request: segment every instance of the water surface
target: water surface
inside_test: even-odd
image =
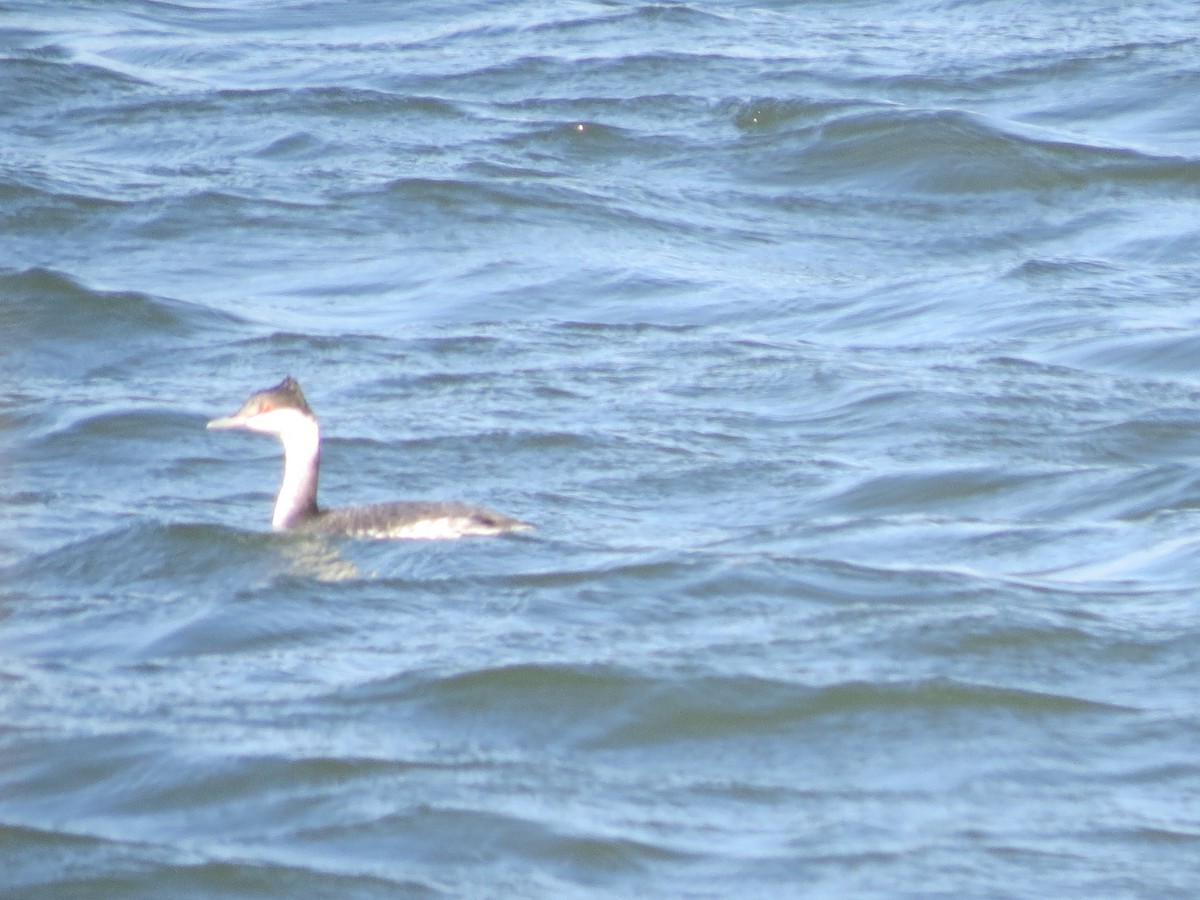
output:
[[[128,2],[5,3],[0,17],[0,729],[0,886],[9,897],[762,897],[1193,897],[1200,886],[1200,617],[1198,201],[1200,197],[1200,16],[1189,3],[906,2],[453,4]],[[299,379],[325,430],[321,496],[332,506],[405,497],[474,500],[538,524],[535,532],[487,541],[318,543],[269,533],[279,449],[261,436],[205,432],[204,423],[289,373]]]

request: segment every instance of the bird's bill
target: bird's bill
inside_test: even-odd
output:
[[[209,421],[205,427],[211,430],[244,428],[246,425],[246,417],[235,414],[236,415],[221,417]]]

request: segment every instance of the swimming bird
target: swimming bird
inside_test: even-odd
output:
[[[252,394],[235,414],[208,421],[207,429],[241,429],[276,436],[282,444],[284,459],[283,474],[271,522],[274,530],[384,539],[446,539],[472,535],[490,536],[532,528],[529,524],[489,509],[458,502],[426,501],[400,501],[329,510],[319,508],[316,500],[320,453],[320,432],[317,418],[308,405],[298,383],[289,375],[277,386]]]

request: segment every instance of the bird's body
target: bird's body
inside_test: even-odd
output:
[[[529,525],[488,509],[454,501],[394,501],[357,507],[317,511],[316,515],[304,519],[292,527],[295,531],[343,535],[351,537],[385,539],[447,539],[465,536],[493,536],[509,531],[529,529]]]
[[[284,449],[284,470],[271,523],[275,530],[383,539],[443,539],[474,535],[494,535],[531,528],[528,524],[489,509],[454,501],[401,501],[330,510],[319,509],[316,498],[320,456],[319,422],[308,406],[297,382],[289,376],[276,386],[252,395],[235,414],[209,421],[208,429],[243,429],[277,436]]]

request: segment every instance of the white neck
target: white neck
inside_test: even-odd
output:
[[[319,426],[316,419],[293,410],[288,410],[286,420],[276,433],[284,450],[284,465],[283,474],[273,513],[272,525],[275,530],[285,530],[304,517],[315,514],[317,510],[316,502],[320,448]]]

